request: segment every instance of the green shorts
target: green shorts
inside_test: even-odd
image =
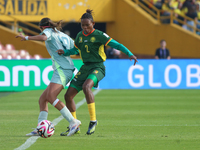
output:
[[[94,82],[94,87],[98,87],[98,82],[104,78],[105,76],[105,67],[103,63],[103,62],[99,63],[86,63],[83,65],[81,67],[79,71],[75,76],[71,82],[70,87],[76,88],[75,89],[79,92],[81,89],[82,91],[82,86],[86,80],[87,79],[92,79]]]

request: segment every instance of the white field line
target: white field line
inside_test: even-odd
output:
[[[28,148],[36,142],[36,140],[41,136],[33,136],[29,138],[28,138],[25,143],[20,146],[19,147],[14,149],[15,150],[24,150]],[[52,121],[52,122],[54,125],[55,127],[63,118],[62,114],[61,116],[60,116]],[[85,97],[84,99],[77,103],[76,105],[76,109],[77,109],[86,102],[86,101]],[[99,89],[95,90],[93,93],[94,95],[98,94],[101,90]]]
[[[191,127],[196,127],[200,126],[200,125],[190,125],[186,124],[180,125],[170,125],[164,124],[166,125],[130,125],[133,126],[138,127],[136,126],[140,127],[144,127],[142,126],[147,127],[152,127],[150,126],[155,127],[160,127],[158,126],[163,127],[188,127],[186,126]]]

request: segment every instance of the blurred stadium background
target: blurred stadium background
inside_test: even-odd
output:
[[[49,56],[44,43],[32,41],[21,42],[14,37],[21,32],[27,35],[36,35],[40,33],[38,24],[42,17],[49,17],[55,22],[63,19],[63,31],[74,39],[77,33],[81,31],[80,24],[80,17],[88,7],[94,10],[95,28],[105,32],[114,39],[123,44],[138,57],[139,61],[138,66],[133,68],[128,60],[124,61],[123,59],[128,57],[121,53],[117,53],[119,59],[117,61],[118,66],[116,66],[114,60],[108,60],[105,63],[107,67],[107,76],[100,85],[100,88],[118,88],[122,89],[147,88],[177,88],[181,89],[192,88],[200,88],[200,79],[199,75],[200,71],[199,62],[200,55],[199,51],[200,43],[199,29],[183,21],[185,19],[191,21],[195,21],[182,13],[176,14],[179,5],[189,1],[196,7],[200,2],[193,0],[182,1],[169,0],[161,1],[163,6],[160,10],[155,6],[159,0],[149,1],[151,0],[102,0],[97,2],[96,0],[61,0],[57,1],[49,0],[34,0],[30,1],[24,0],[3,0],[0,4],[0,31],[1,35],[0,40],[0,57],[2,66],[0,71],[1,76],[0,81],[1,85],[0,90],[23,90],[17,85],[24,85],[24,89],[30,90],[33,89],[44,89],[51,77],[49,76],[51,61],[48,62]],[[154,60],[155,50],[159,47],[159,43],[162,39],[166,40],[167,44],[172,60]],[[17,77],[26,76],[30,79],[26,84],[24,79],[15,79],[13,73],[17,74]],[[77,62],[77,70],[81,64],[80,56],[72,56]],[[193,29],[192,31],[187,30],[180,25],[183,24]],[[42,66],[41,63],[33,60],[39,60],[46,63],[46,66]],[[173,3],[177,4],[177,9],[170,7]],[[122,73],[115,73],[115,77],[111,76],[113,72],[124,72]],[[45,80],[43,73],[50,78]],[[31,68],[31,65],[36,65],[37,69]],[[168,10],[164,9],[166,4],[170,9]],[[38,81],[30,83],[32,78]],[[112,84],[108,85],[108,81],[112,81]],[[164,12],[168,12],[168,15],[164,15]],[[105,47],[105,53],[109,48]],[[20,71],[24,72],[20,76]],[[119,84],[119,80],[124,82]],[[22,64],[27,67],[21,67]],[[33,88],[27,88],[32,85]],[[39,74],[37,77],[34,73]],[[199,12],[195,8],[195,12]],[[181,20],[179,16],[183,17]]]
[[[9,124],[9,120],[4,121],[10,114],[5,113],[11,109],[6,106],[14,101],[11,93],[3,93],[20,91],[22,92],[17,99],[21,102],[20,97],[28,98],[30,94],[26,91],[37,90],[43,90],[48,85],[52,75],[51,60],[43,42],[28,41],[22,42],[14,37],[21,32],[26,35],[36,35],[40,33],[38,25],[40,20],[47,16],[55,22],[63,19],[63,31],[74,39],[77,33],[81,31],[80,22],[80,18],[87,8],[94,9],[95,28],[105,32],[111,37],[124,45],[138,57],[139,63],[134,67],[132,62],[129,61],[126,55],[120,54],[118,59],[107,59],[105,63],[106,69],[106,77],[100,82],[99,87],[111,95],[115,88],[115,93],[119,94],[118,90],[123,89],[122,94],[114,98],[108,96],[100,95],[101,99],[107,98],[113,102],[119,101],[118,105],[122,99],[126,102],[127,97],[130,101],[130,106],[135,105],[134,96],[136,94],[136,100],[143,100],[134,109],[138,109],[138,114],[146,115],[155,110],[153,107],[143,114],[139,109],[141,105],[145,105],[142,110],[145,110],[148,105],[155,105],[161,108],[158,112],[156,111],[150,119],[151,125],[147,122],[136,122],[139,136],[133,138],[131,134],[127,136],[118,143],[113,142],[111,146],[107,143],[106,145],[108,149],[122,149],[127,146],[125,149],[133,149],[134,145],[138,149],[149,149],[143,145],[144,140],[150,145],[151,149],[157,149],[155,145],[159,144],[159,149],[196,149],[199,141],[195,132],[199,126],[198,115],[199,117],[198,105],[199,94],[197,90],[200,89],[200,37],[199,33],[198,22],[183,13],[179,13],[179,4],[183,4],[186,0],[114,0],[0,0],[0,95],[5,97],[0,99],[0,102],[6,101],[2,105],[0,113],[2,117],[1,124],[6,130],[10,129],[5,124]],[[155,138],[150,125],[155,129],[159,127],[159,131],[155,131],[156,135],[162,133],[162,137],[166,137],[162,130],[166,131],[174,126],[180,130],[173,129],[172,136],[174,132],[183,133],[184,139],[179,138],[169,140],[175,140],[171,147],[165,147],[170,143]],[[168,117],[173,117],[173,110],[177,110],[177,117],[184,116],[186,110],[190,115],[183,121],[178,123],[175,116],[171,121],[171,127],[165,120],[163,125],[162,117],[156,115],[162,113],[162,108],[166,103],[175,106],[172,108],[169,107],[164,110],[169,113]],[[170,50],[171,60],[154,60],[155,51],[162,39],[166,40],[168,49]],[[77,71],[82,64],[79,55],[72,56]],[[109,140],[113,139],[118,140],[117,134],[119,129],[123,128],[123,124],[117,128],[113,128],[113,135],[109,136]],[[9,147],[8,149],[13,149],[24,143],[27,138],[23,137],[19,143],[15,142],[14,146]],[[122,106],[124,115],[136,113],[130,107],[129,110]],[[96,138],[100,147],[102,142],[99,137],[106,141],[103,136],[104,130],[102,129],[102,135],[97,134]],[[131,133],[135,130],[131,125],[135,123],[132,119],[126,118],[126,123],[131,122],[130,126]],[[1,137],[0,140],[5,141],[2,148],[7,149],[6,145],[8,140]],[[16,110],[19,114],[23,113],[22,109],[28,107],[29,103],[22,108]],[[103,103],[99,102],[99,108],[103,109],[107,102]],[[38,111],[36,107],[34,112],[35,122],[37,119]],[[17,137],[13,137],[12,132],[8,132],[10,137],[14,142]],[[27,133],[31,129],[26,129],[22,135],[18,130],[19,137]],[[193,0],[194,6],[199,6],[199,0]],[[158,9],[157,5],[160,1],[164,7]],[[153,102],[142,103],[150,97]],[[80,145],[79,149],[90,149],[91,147],[85,147]],[[37,105],[37,98],[32,98],[32,102]],[[105,116],[110,113],[109,109],[112,109],[112,103],[108,109],[106,106],[108,112]],[[127,138],[131,147],[124,144]],[[184,144],[178,147],[181,140],[185,140]],[[80,140],[82,137],[72,139],[69,141]],[[189,148],[192,140],[195,147]],[[11,94],[6,104],[7,94]],[[160,117],[155,124],[154,120],[156,117]],[[188,24],[187,21],[194,22],[194,25]],[[199,7],[196,11],[200,18]],[[192,131],[191,136],[187,136],[191,129]],[[180,103],[182,98],[184,98],[184,104]],[[136,143],[130,143],[133,139],[137,141]],[[160,104],[158,100],[163,100],[164,103]],[[40,147],[42,142],[41,141],[36,145]],[[20,117],[17,123],[23,121]],[[188,123],[190,128],[185,130]],[[35,92],[39,95],[43,91]],[[177,107],[184,105],[184,109]],[[125,119],[122,116],[118,121]],[[193,30],[185,30],[190,27]],[[108,124],[116,123],[116,120]],[[124,134],[123,131],[119,131],[120,134]],[[148,131],[154,136],[148,135]],[[147,133],[147,139],[143,134]],[[173,1],[174,7],[170,6]],[[125,92],[129,94],[124,97]],[[80,100],[84,97],[82,93]],[[191,97],[193,102],[189,103]],[[17,127],[21,128],[21,125],[16,125]],[[95,146],[95,142],[90,144]],[[109,47],[105,47],[105,52],[108,48]],[[113,117],[112,112],[109,116]],[[15,105],[12,107],[15,111]],[[167,99],[172,93],[173,95]],[[102,116],[102,120],[106,121]],[[2,135],[6,135],[5,131]],[[176,89],[179,89],[177,94]],[[64,93],[61,96],[62,100]],[[167,118],[167,115],[162,116]],[[30,127],[30,124],[25,125]],[[176,104],[172,102],[175,100]]]
[[[172,13],[167,16],[162,15],[165,10],[157,9],[150,0],[133,0],[135,1],[127,0],[102,0],[98,2],[95,0],[61,0],[57,1],[49,0],[35,0],[31,1],[25,0],[2,0],[0,4],[0,31],[2,36],[0,40],[1,44],[0,49],[1,55],[5,53],[1,50],[5,50],[9,51],[15,49],[19,51],[22,50],[26,50],[32,58],[36,54],[38,54],[44,58],[50,58],[45,48],[44,43],[29,41],[25,44],[14,38],[18,31],[21,30],[27,35],[37,35],[40,31],[37,23],[44,17],[48,17],[55,21],[64,20],[63,28],[63,32],[69,33],[72,38],[75,38],[76,34],[81,30],[80,25],[80,18],[87,8],[93,9],[95,14],[94,17],[96,23],[95,28],[102,30],[115,39],[129,48],[139,58],[154,58],[155,49],[159,46],[159,41],[164,38],[167,42],[167,45],[170,50],[172,58],[199,58],[200,56],[199,49],[200,43],[198,42],[200,37],[195,33],[200,30],[195,26],[190,28],[194,28],[193,32],[186,30],[179,25],[175,24],[174,20],[180,24],[184,22],[173,14],[174,9],[167,10]],[[189,20],[190,18],[186,16],[182,16]],[[188,23],[186,26],[190,26]],[[197,5],[198,1],[196,1]]]

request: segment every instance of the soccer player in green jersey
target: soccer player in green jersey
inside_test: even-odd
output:
[[[52,78],[49,84],[42,94],[39,99],[40,111],[38,119],[38,123],[43,120],[47,120],[48,114],[48,102],[52,104],[55,108],[59,110],[63,117],[70,123],[68,136],[70,136],[75,133],[77,128],[78,128],[81,123],[79,120],[75,119],[74,118],[63,102],[58,99],[57,96],[71,79],[73,75],[74,67],[74,65],[70,57],[66,56],[62,56],[58,55],[57,50],[58,49],[64,49],[69,48],[69,49],[74,47],[74,41],[67,35],[59,31],[61,27],[61,20],[57,23],[52,22],[49,18],[43,18],[40,22],[40,27],[41,31],[42,31],[40,35],[32,36],[25,36],[21,34],[15,37],[17,38],[21,38],[21,41],[33,40],[36,41],[45,41],[46,48],[50,55],[52,60],[52,67],[54,71]],[[37,136],[39,135],[36,129],[31,132],[25,135],[28,136]]]
[[[75,46],[73,49],[57,50],[58,54],[66,56],[77,54],[79,53],[81,57],[84,64],[76,75],[73,79],[65,95],[66,105],[74,117],[76,119],[76,108],[75,103],[73,99],[81,89],[84,92],[86,99],[90,116],[90,121],[87,133],[85,133],[89,135],[95,132],[95,128],[97,124],[96,114],[95,107],[94,96],[91,89],[98,86],[98,82],[104,78],[105,74],[105,67],[103,63],[106,59],[106,56],[104,52],[104,45],[106,46],[108,45],[123,52],[128,55],[130,60],[134,59],[134,66],[138,62],[136,57],[124,46],[111,38],[105,33],[94,28],[94,23],[92,15],[92,10],[88,9],[87,8],[86,13],[84,13],[81,18],[81,26],[83,30],[77,34],[75,41]],[[61,133],[62,136],[67,135],[68,131]]]

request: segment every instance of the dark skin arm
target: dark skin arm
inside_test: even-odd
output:
[[[134,67],[135,65],[138,61],[136,56],[133,55],[128,58],[132,61],[133,59],[134,61]]]
[[[138,62],[137,57],[133,55],[128,58],[132,61],[133,59],[134,61],[134,65]],[[56,51],[59,55],[65,54],[64,53],[64,51],[60,49]]]

